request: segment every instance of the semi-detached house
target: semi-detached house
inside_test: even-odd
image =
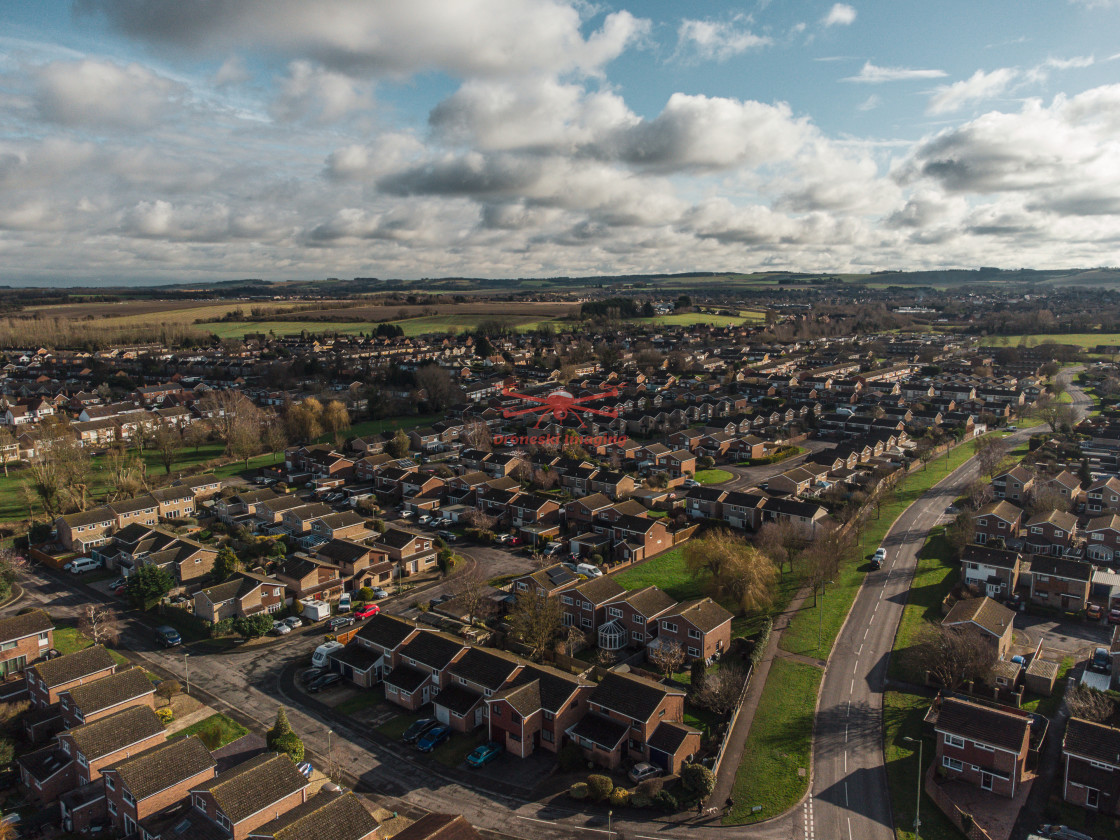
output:
[[[957,779],[1004,797],[1013,798],[1023,783],[1029,746],[1030,718],[1025,712],[1004,711],[956,698],[942,699],[934,728],[937,735],[936,760],[941,772],[950,778]]]

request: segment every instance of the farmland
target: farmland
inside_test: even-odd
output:
[[[1014,347],[1026,342],[1034,346],[1049,342],[1076,345],[1090,350],[1097,345],[1115,345],[1120,344],[1120,333],[1113,332],[1109,333],[1102,332],[1098,333],[1042,334],[1023,335],[993,336],[989,342],[998,346]]]

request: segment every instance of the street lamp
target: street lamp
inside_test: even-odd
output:
[[[919,763],[918,767],[915,820],[915,840],[919,840],[920,818],[921,784],[923,761],[922,757],[923,743],[921,738],[915,738],[908,736],[903,736],[904,742],[917,743],[919,748],[918,753]]]
[[[823,620],[824,595],[825,593],[827,584],[833,583],[833,581],[821,581],[821,603],[818,612],[819,619],[818,632],[818,639],[817,650],[820,650],[822,638]]]
[[[333,773],[332,737],[333,731],[329,729],[327,730],[328,740],[328,776],[332,781],[334,780]]]
[[[608,810],[608,840],[613,840],[613,833],[611,827],[611,823],[613,814],[613,810]]]
[[[188,662],[189,653],[186,651],[184,651],[185,684],[186,686],[185,694],[189,695],[189,660]]]

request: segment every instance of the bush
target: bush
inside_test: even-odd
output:
[[[587,786],[590,797],[595,801],[601,801],[609,797],[614,788],[614,784],[610,777],[599,774],[593,774],[588,776],[587,781]]]
[[[703,456],[697,460],[697,467],[700,469],[705,470],[713,468],[715,464],[714,458],[710,456]]]
[[[583,782],[582,782],[572,784],[568,792],[570,797],[577,800],[582,800],[587,799],[589,792],[588,784]]]
[[[631,807],[640,808],[647,808],[651,806],[652,802],[651,798],[643,792],[636,790],[630,794],[629,803]]]
[[[210,636],[213,638],[229,635],[232,631],[234,618],[225,618],[211,624],[210,629]]]
[[[625,788],[617,787],[611,793],[609,799],[611,805],[615,807],[624,807],[630,804],[631,796],[631,792]]]
[[[174,714],[172,709],[168,707],[163,707],[156,710],[156,714],[162,724],[167,725],[174,719]]]
[[[258,613],[253,615],[239,616],[233,620],[233,629],[246,638],[258,638],[272,629],[273,623],[272,615],[265,613]]]
[[[301,739],[294,732],[279,736],[273,739],[269,749],[275,752],[286,753],[295,764],[303,761],[305,752],[305,748]]]
[[[557,760],[561,770],[565,772],[572,772],[583,767],[585,760],[582,751],[577,744],[570,742],[559,751]]]
[[[362,586],[358,592],[358,598],[362,601],[372,601],[374,598],[374,592],[372,588],[367,586]]]
[[[681,781],[686,789],[702,798],[707,798],[715,790],[716,779],[711,770],[701,764],[684,764],[681,770]]]
[[[652,804],[664,811],[668,813],[673,813],[679,810],[679,804],[677,799],[673,794],[666,790],[661,790],[652,798]]]

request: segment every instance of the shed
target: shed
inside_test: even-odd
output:
[[[1027,690],[1033,693],[1048,696],[1052,694],[1060,668],[1059,663],[1047,660],[1036,655],[1026,670],[1024,679]]]

